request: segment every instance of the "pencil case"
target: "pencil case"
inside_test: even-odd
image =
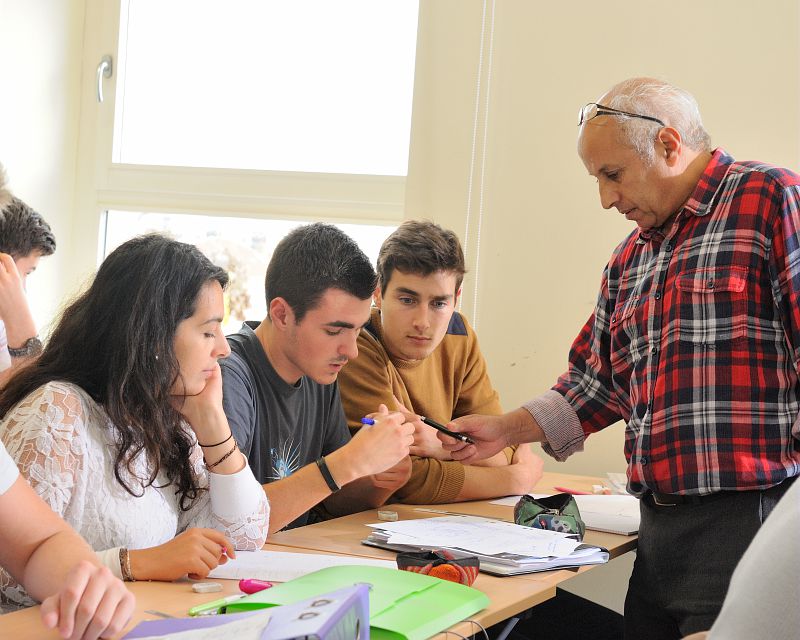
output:
[[[452,553],[443,549],[439,549],[431,551],[411,552],[398,553],[396,560],[399,569],[423,574],[466,585],[471,586],[475,580],[479,571],[479,560],[476,556],[468,555],[457,557]]]
[[[566,533],[575,534],[582,540],[585,532],[585,524],[581,517],[576,500],[571,494],[561,493],[537,499],[530,495],[523,495],[514,507],[514,522],[520,525]]]

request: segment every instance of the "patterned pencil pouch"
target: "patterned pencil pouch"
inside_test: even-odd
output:
[[[432,551],[398,553],[396,560],[399,569],[428,575],[466,585],[471,586],[476,579],[479,569],[479,558],[470,555],[458,557],[446,550],[438,549]]]
[[[516,524],[560,532],[575,534],[582,540],[585,532],[585,524],[581,517],[574,496],[566,493],[562,493],[537,499],[529,495],[523,495],[514,507],[514,520]]]

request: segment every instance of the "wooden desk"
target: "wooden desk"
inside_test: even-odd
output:
[[[395,553],[359,544],[368,532],[364,524],[378,521],[374,510],[272,535],[265,549],[308,553],[321,552],[377,558],[394,559]],[[557,585],[575,575],[576,570],[559,570],[548,572],[501,578],[480,573],[474,586],[487,594],[491,601],[490,606],[471,617],[485,626],[493,625],[554,597]],[[189,608],[228,594],[238,593],[237,581],[217,580],[223,584],[223,592],[215,594],[196,594],[191,591],[191,583],[183,581],[173,583],[145,582],[130,583],[129,588],[137,597],[136,610],[127,631],[140,621],[157,617],[145,611],[154,610],[183,617]],[[0,617],[0,638],[27,639],[57,639],[57,633],[46,633],[40,624],[38,606]],[[512,508],[482,501],[430,507],[447,511],[512,519]],[[592,484],[600,482],[595,478],[547,473],[535,490],[541,493],[554,493],[553,485],[590,490]],[[606,546],[614,557],[635,548],[636,537],[588,531],[586,542]],[[440,514],[418,511],[411,505],[391,505],[390,509],[397,511],[401,518],[433,517]],[[475,633],[478,629],[466,621],[453,626],[451,630],[463,635]],[[591,565],[579,571],[592,570]]]
[[[364,525],[379,522],[375,509],[324,522],[274,534],[270,538],[271,543],[307,550],[312,549],[328,552],[387,559],[393,559],[396,553],[360,544],[361,540],[369,535],[369,528]],[[400,519],[414,519],[440,516],[442,513],[418,510],[425,509],[498,518],[513,522],[513,507],[489,504],[492,501],[475,501],[440,505],[414,505],[394,504],[384,508],[397,512]],[[585,538],[586,543],[606,547],[613,558],[636,548],[636,536],[626,536],[587,530]],[[545,473],[535,489],[536,493],[554,493],[553,485],[565,486],[579,490],[591,490],[591,485],[599,483],[600,479],[562,474]],[[514,577],[527,578],[541,574]],[[569,570],[569,576],[574,575],[575,571]]]

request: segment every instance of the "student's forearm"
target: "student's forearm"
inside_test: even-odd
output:
[[[280,530],[330,496],[332,492],[323,478],[317,465],[313,463],[300,469],[288,477],[262,485],[270,503],[269,526],[269,534]],[[344,482],[338,478],[336,482]]]
[[[27,303],[16,305],[13,311],[8,313],[3,317],[8,345],[13,348],[21,348],[27,340],[37,335],[35,323]]]
[[[26,589],[34,598],[41,600],[57,592],[72,568],[83,559],[95,565],[100,565],[96,555],[81,537],[37,495],[28,483],[20,476],[0,499],[0,562]]]
[[[509,459],[513,453],[506,454],[506,451],[510,451],[510,449],[506,449],[488,458],[473,463],[472,466],[481,467],[495,467],[506,466],[510,463]]]
[[[465,465],[464,483],[457,496],[456,501],[477,500],[495,498],[506,495],[519,495],[530,491],[532,487],[527,485],[524,476],[515,465],[507,465],[503,467],[479,467],[472,465]]]
[[[100,563],[95,554],[82,538],[65,524],[64,529],[54,534],[41,543],[30,557],[25,567],[22,582],[29,594],[35,599],[40,601],[59,591],[63,584],[68,573],[81,561],[86,560],[99,567]]]
[[[369,477],[362,477],[352,482],[325,500],[325,508],[331,515],[336,517],[382,506],[393,494],[394,490],[374,486]]]

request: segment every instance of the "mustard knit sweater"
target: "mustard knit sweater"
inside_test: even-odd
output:
[[[361,418],[377,410],[379,403],[395,410],[393,394],[411,411],[445,424],[454,418],[475,413],[496,415],[502,413],[498,394],[491,385],[484,359],[480,351],[474,331],[461,314],[455,311],[446,334],[439,346],[424,360],[406,361],[390,357],[383,344],[380,310],[373,308],[369,323],[358,337],[358,357],[348,362],[338,376],[340,394],[349,426],[353,431],[361,427]],[[428,504],[453,502],[462,489],[465,472],[461,462],[412,457],[412,474],[407,484],[395,493],[395,499],[405,503]],[[504,451],[509,462],[514,450],[508,448]]]

